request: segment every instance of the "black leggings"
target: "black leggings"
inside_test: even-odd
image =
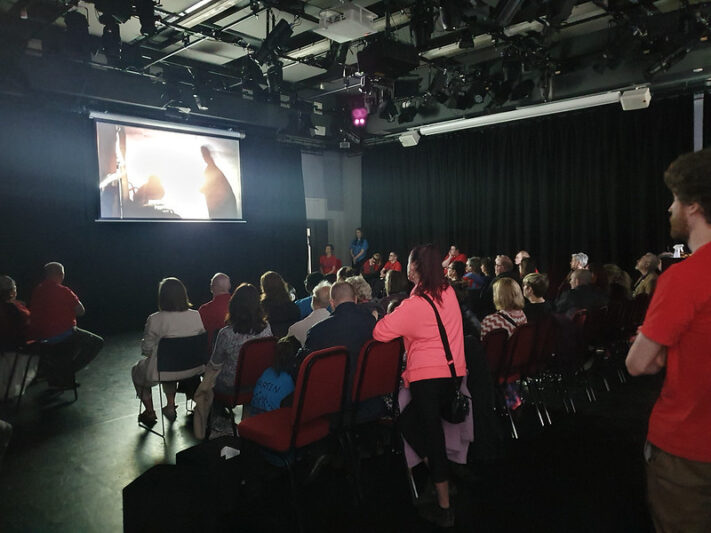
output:
[[[405,439],[420,457],[427,458],[432,478],[435,483],[443,482],[449,480],[448,463],[444,435],[440,416],[441,406],[452,396],[452,378],[438,378],[418,381],[410,383],[411,401],[402,412],[399,419],[400,429]]]

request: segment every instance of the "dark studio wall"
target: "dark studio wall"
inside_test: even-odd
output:
[[[667,209],[672,197],[662,182],[663,172],[672,160],[693,148],[693,108],[691,95],[654,100],[648,109],[624,113],[618,105],[432,137],[423,137],[414,149],[387,144],[364,153],[363,161],[363,224],[374,250],[396,249],[403,255],[416,243],[435,242],[444,252],[453,242],[469,255],[515,254],[521,248],[527,249],[555,279],[565,274],[571,253],[585,251],[595,263],[615,262],[633,274],[635,259],[648,251],[661,252],[671,245]]]
[[[103,333],[141,328],[148,314],[156,310],[157,283],[165,276],[176,276],[184,281],[195,307],[209,299],[209,279],[215,271],[225,271],[236,283],[244,281],[258,284],[260,274],[269,269],[276,270],[295,286],[301,286],[306,268],[305,228],[306,224],[303,183],[299,150],[278,144],[267,138],[248,134],[240,146],[245,224],[221,223],[148,223],[95,222],[98,211],[98,172],[94,124],[87,116],[0,102],[0,239],[1,245],[0,272],[9,274],[17,281],[20,299],[29,300],[32,287],[42,278],[42,265],[51,260],[63,262],[67,273],[66,284],[75,290],[87,308],[87,314],[79,325]]]

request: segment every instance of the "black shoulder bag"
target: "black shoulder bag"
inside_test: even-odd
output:
[[[434,311],[446,357],[452,378],[452,388],[449,399],[442,406],[440,412],[440,416],[446,421],[453,424],[463,423],[470,411],[470,398],[462,393],[460,389],[461,378],[457,377],[453,359],[445,328],[434,303],[429,296],[422,294],[423,298],[430,304]]]

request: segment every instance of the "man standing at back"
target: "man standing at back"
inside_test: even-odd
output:
[[[625,361],[631,375],[654,374],[666,367],[666,374],[662,390],[650,417],[645,454],[647,466],[647,486],[653,521],[657,531],[711,532],[711,400],[711,291],[711,155],[711,148],[702,151],[680,156],[665,172],[664,181],[675,197],[669,209],[672,238],[687,242],[693,254],[682,262],[672,266],[659,277],[656,289],[643,324]]]
[[[208,334],[208,342],[210,354],[212,351],[213,341],[216,337],[217,332],[224,326],[227,314],[230,297],[231,283],[230,279],[225,273],[217,273],[211,278],[210,289],[213,296],[211,301],[201,305],[198,309],[205,329]]]
[[[85,308],[74,292],[63,284],[65,274],[63,264],[51,262],[44,265],[45,279],[34,289],[30,303],[31,319],[30,317],[31,336],[50,345],[62,345],[62,349],[52,352],[46,362],[52,370],[48,380],[50,385],[65,386],[73,386],[73,373],[84,367],[96,357],[103,346],[103,339],[93,333],[77,328],[76,318],[85,315]]]

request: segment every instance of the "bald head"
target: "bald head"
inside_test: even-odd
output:
[[[64,278],[64,268],[62,264],[57,262],[51,262],[44,265],[45,278],[61,283]]]
[[[230,293],[231,285],[230,277],[223,273],[216,273],[212,278],[210,287],[213,295],[226,294]]]
[[[356,296],[355,291],[351,284],[344,281],[339,281],[331,286],[330,293],[330,298],[334,309],[343,302],[356,302]]]

